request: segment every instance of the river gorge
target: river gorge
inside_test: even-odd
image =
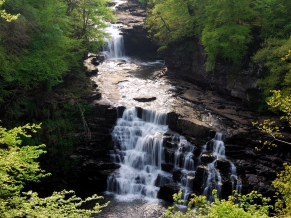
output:
[[[96,89],[91,100],[92,105],[106,108],[104,113],[89,116],[92,120],[88,122],[93,137],[89,146],[80,148],[76,151],[76,155],[82,158],[83,179],[81,184],[102,192],[111,203],[98,217],[159,217],[172,200],[172,195],[182,189],[185,202],[189,199],[191,193],[206,195],[208,200],[213,201],[212,190],[217,189],[219,198],[226,198],[235,190],[243,194],[256,190],[267,196],[273,196],[275,191],[270,183],[281,169],[284,161],[290,161],[290,149],[283,146],[272,151],[256,152],[255,147],[259,145],[258,140],[265,137],[252,126],[252,122],[260,118],[243,103],[245,98],[240,99],[236,96],[227,95],[209,84],[193,81],[188,78],[184,79],[171,70],[167,63],[170,59],[165,59],[154,52],[157,47],[147,39],[144,24],[145,8],[136,2],[130,1],[116,1],[114,9],[119,19],[117,24],[111,25],[107,31],[111,34],[111,38],[101,52],[96,54],[89,54],[85,64],[91,73],[90,79]],[[94,125],[100,125],[104,132],[94,131]]]

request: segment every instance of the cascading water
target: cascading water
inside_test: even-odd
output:
[[[138,198],[144,198],[148,200],[157,198],[160,187],[172,184],[179,186],[183,193],[184,202],[187,202],[190,195],[195,190],[200,190],[211,202],[213,199],[212,193],[213,189],[217,189],[219,197],[221,195],[222,185],[222,178],[229,178],[233,189],[240,191],[241,187],[241,183],[236,173],[236,169],[233,163],[226,159],[224,142],[222,140],[222,134],[217,133],[215,137],[204,146],[200,154],[196,155],[194,151],[198,147],[187,141],[185,137],[179,135],[169,129],[166,122],[167,114],[159,113],[154,111],[137,108],[125,109],[113,130],[112,137],[115,144],[115,150],[111,151],[109,155],[112,161],[119,163],[121,167],[114,173],[108,177],[107,184],[107,191],[117,194],[117,198],[124,200],[130,200]],[[209,153],[214,159],[208,163],[205,171],[204,182],[201,183],[201,187],[195,187],[197,178],[196,171],[198,167],[203,161],[200,155],[204,153]],[[228,167],[226,176],[219,173],[221,162]]]
[[[120,24],[116,24],[108,23],[108,27],[104,30],[109,34],[110,37],[105,39],[105,45],[102,50],[101,53],[105,58],[105,60],[119,59],[125,56],[125,52],[124,45],[123,37],[121,34],[120,28],[121,26]],[[115,0],[117,1],[113,1],[114,5],[111,9],[115,12],[118,6],[126,2],[127,1]]]
[[[116,24],[109,24],[111,25],[104,30],[108,33],[109,33],[110,37],[109,39],[106,39],[106,43],[104,47],[103,46],[103,51],[100,53],[103,54],[105,56],[105,60],[115,59],[119,59],[125,56],[125,52],[124,45],[123,37],[121,34],[120,29],[120,25]]]
[[[237,190],[239,194],[240,192],[241,194],[242,187],[242,183],[238,176],[237,175],[236,169],[235,165],[231,162],[230,161],[231,167],[231,175],[232,191],[235,190]]]
[[[125,199],[139,198],[141,195],[149,198],[156,198],[159,188],[157,187],[168,181],[171,175],[161,170],[162,155],[163,147],[163,134],[168,130],[168,126],[166,124],[166,114],[161,114],[154,111],[147,110],[143,110],[142,117],[138,118],[138,110],[135,108],[125,110],[121,118],[119,118],[115,127],[112,133],[113,140],[118,148],[116,150],[115,154],[110,154],[114,161],[121,160],[120,164],[122,164],[117,175],[111,175],[108,179],[108,191],[116,193]]]
[[[223,135],[220,133],[216,133],[215,137],[209,142],[209,145],[204,146],[204,153],[207,149],[209,146],[208,150],[212,150],[212,154],[215,158],[212,162],[207,164],[207,175],[205,178],[203,193],[203,195],[205,195],[209,201],[213,201],[214,199],[214,195],[213,197],[212,192],[215,188],[217,190],[217,194],[219,198],[221,198],[222,184],[222,178],[218,169],[217,168],[217,161],[223,161],[228,163],[230,167],[229,167],[231,183],[232,183],[232,191],[236,190],[241,193],[241,182],[236,173],[236,168],[234,164],[230,161],[226,159],[225,152],[225,146],[223,141],[222,138]]]

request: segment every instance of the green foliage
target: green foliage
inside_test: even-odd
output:
[[[5,11],[6,10],[2,10],[0,11],[1,13],[1,17],[3,18],[8,22],[10,22],[17,19],[19,15],[20,14],[14,15],[10,14]],[[5,0],[0,0],[0,6],[4,4],[5,2]]]
[[[101,198],[95,195],[84,200],[75,196],[73,191],[54,192],[53,195],[45,198],[39,198],[37,193],[30,191],[25,193],[21,193],[25,182],[32,181],[37,182],[41,178],[48,176],[50,174],[45,174],[43,170],[40,169],[37,159],[41,154],[46,153],[43,149],[45,145],[33,146],[22,146],[22,141],[20,137],[32,137],[28,132],[34,132],[41,127],[38,125],[31,125],[27,124],[27,125],[9,130],[0,126],[0,209],[0,213],[2,218],[25,217],[91,217],[91,213],[99,213],[101,208],[107,206],[109,202],[103,205],[96,204],[93,210],[81,209],[81,206],[86,203],[93,200],[97,200]]]
[[[165,47],[171,43],[176,42],[174,41],[180,40],[186,37],[193,37],[195,34],[195,30],[193,27],[194,23],[193,17],[189,14],[189,10],[188,6],[190,1],[180,0],[150,0],[148,3],[149,7],[148,11],[147,24],[150,29],[149,32],[152,37],[157,40],[157,41],[161,46],[161,48]]]
[[[2,110],[0,114],[9,113],[14,117],[18,118],[22,115],[23,105],[27,104],[33,96],[32,92],[45,91],[51,91],[53,87],[63,82],[63,78],[70,73],[78,74],[82,74],[82,64],[84,55],[92,48],[95,53],[104,42],[106,22],[114,19],[112,10],[107,5],[107,0],[83,0],[77,1],[41,0],[37,1],[27,0],[6,0],[4,5],[7,13],[14,14],[19,14],[18,19],[8,23],[5,19],[0,19],[0,59],[1,63],[0,70],[0,103]]]
[[[262,37],[265,38],[284,38],[286,39],[290,37],[291,30],[290,13],[291,2],[288,0],[266,0],[261,2],[261,9],[262,7],[261,15]]]
[[[54,192],[51,196],[44,198],[40,198],[37,193],[30,191],[29,192],[23,193],[23,197],[18,196],[14,196],[7,201],[0,201],[0,211],[3,218],[24,217],[37,217],[44,218],[48,217],[57,218],[61,217],[76,218],[80,218],[91,217],[92,214],[100,213],[102,208],[106,207],[109,203],[101,205],[98,202],[95,206],[93,210],[81,209],[80,207],[88,202],[100,199],[102,197],[95,195],[89,197],[84,200],[74,195],[74,191],[68,191]]]
[[[290,127],[291,125],[291,95],[282,95],[281,91],[280,90],[278,91],[275,90],[271,91],[273,94],[267,101],[267,103],[272,111],[282,112],[284,115],[279,118],[282,119],[283,119],[289,122]]]
[[[270,206],[268,206],[269,198],[265,198],[260,194],[254,191],[246,195],[234,193],[234,196],[230,196],[228,200],[219,200],[217,197],[217,191],[214,189],[213,194],[215,196],[215,201],[211,203],[207,201],[205,196],[199,196],[193,195],[192,199],[190,199],[187,212],[184,213],[178,210],[174,211],[174,207],[169,207],[166,211],[162,217],[175,218],[186,218],[190,217],[209,218],[250,218],[254,217],[261,218],[265,218],[269,217],[268,212]],[[174,198],[181,197],[181,192],[175,195]],[[259,200],[260,204],[255,203]]]
[[[106,21],[114,21],[117,19],[113,15],[112,11],[108,6],[107,8],[108,2],[107,0],[81,0],[79,1],[67,1],[68,4],[67,13],[71,18],[73,23],[72,22],[73,28],[73,35],[81,40],[85,40],[84,43],[94,52],[98,50],[101,45],[105,42],[103,40],[106,35],[103,29],[107,26]]]
[[[276,38],[277,42],[288,39],[290,36],[291,25],[290,20],[290,11],[291,3],[287,0],[266,0],[262,1],[258,0],[253,1],[249,0],[234,1],[230,0],[215,1],[205,0],[149,0],[148,5],[147,23],[149,30],[150,36],[161,46],[160,50],[167,48],[172,43],[184,40],[190,40],[198,39],[204,47],[208,57],[206,69],[209,71],[213,70],[217,61],[239,62],[248,55],[254,55],[250,52],[256,52],[257,48],[249,48],[262,39],[267,39],[268,43],[272,43],[272,38]],[[283,82],[273,77],[266,79],[265,83],[271,83],[271,87],[266,84],[269,90],[279,88],[272,86]],[[264,56],[271,62],[276,62],[279,67],[279,60],[266,57],[266,49],[263,49],[255,59],[260,59],[259,56]],[[251,34],[253,29],[259,30],[260,38],[256,35]],[[274,50],[272,55],[282,55]],[[279,71],[280,69],[273,67],[274,70]],[[273,49],[271,44],[269,50]],[[286,83],[286,87],[291,85]],[[281,77],[286,76],[283,73]],[[290,80],[291,76],[287,76]]]
[[[24,146],[20,147],[21,143],[20,135],[27,137],[32,137],[27,133],[27,129],[33,132],[38,128],[40,128],[40,125],[31,125],[27,124],[27,125],[21,127],[17,127],[9,130],[0,126],[0,146],[1,144],[0,153],[0,167],[1,171],[0,186],[0,197],[3,198],[8,197],[17,193],[22,189],[25,182],[28,181],[40,181],[38,180],[50,174],[44,174],[44,172],[39,168],[39,164],[35,161],[41,154],[46,153],[43,149],[45,147],[44,145],[34,146]]]
[[[255,12],[252,5],[252,1],[246,0],[236,2],[228,0],[214,2],[209,0],[208,1],[194,0],[152,0],[148,2],[149,7],[147,19],[147,23],[151,37],[155,39],[161,46],[161,48],[165,48],[170,44],[185,39],[189,40],[199,39],[205,48],[209,59],[207,69],[212,70],[217,59],[223,59],[234,62],[239,61],[247,54],[248,44],[251,40],[250,31],[252,27],[249,22],[255,19]]]
[[[240,61],[242,57],[246,55],[247,45],[251,40],[250,33],[250,28],[252,27],[245,22],[249,21],[253,19],[252,14],[254,13],[251,7],[251,1],[245,0],[237,2],[226,0],[222,1],[215,1],[217,2],[208,1],[205,11],[206,20],[204,22],[204,27],[202,33],[201,41],[204,46],[209,58],[209,63],[214,63],[218,57],[231,61],[235,62]]]
[[[284,115],[279,118],[283,120],[289,121],[288,122],[291,127],[291,97],[290,93],[288,89],[286,90],[285,88],[285,94],[279,90],[272,90],[273,95],[269,98],[268,97],[267,103],[269,107],[269,109],[275,112],[283,114]],[[257,127],[260,131],[267,133],[272,138],[269,140],[260,143],[263,143],[263,147],[259,149],[257,148],[255,149],[260,150],[266,145],[270,148],[270,146],[275,146],[277,145],[272,142],[276,141],[291,145],[291,143],[280,139],[277,139],[284,137],[280,133],[280,132],[283,128],[276,125],[275,121],[269,120],[264,120],[263,123],[255,122],[253,122],[253,125]],[[289,52],[280,59],[284,62],[289,62],[290,60],[290,50],[287,51]],[[289,71],[291,71],[291,67],[289,63],[288,69],[289,66]]]
[[[269,94],[269,90],[281,90],[286,94],[291,94],[291,65],[287,57],[286,61],[284,58],[288,53],[291,48],[291,37],[287,40],[283,39],[268,39],[264,44],[262,49],[256,53],[254,57],[254,61],[258,63],[263,64],[267,67],[267,71],[263,77],[257,82],[262,88],[266,96],[270,95]]]
[[[276,194],[277,200],[275,206],[275,208],[278,213],[278,217],[285,217],[283,218],[291,217],[291,166],[285,163],[284,164],[284,170],[277,174],[277,178],[272,182],[272,184],[277,190]]]
[[[271,183],[277,190],[275,197],[277,197],[277,200],[275,204],[275,209],[277,213],[276,217],[280,217],[284,218],[291,217],[291,166],[284,162],[284,170],[277,174],[277,178]],[[272,111],[279,112],[283,115],[279,118],[287,121],[291,127],[291,95],[285,95],[280,91],[272,90],[273,95],[266,101]],[[253,125],[263,132],[267,133],[271,136],[271,140],[263,141],[263,148],[265,145],[270,146],[278,146],[272,142],[276,141],[281,142],[286,144],[291,145],[291,143],[280,139],[283,136],[279,133],[282,127],[277,126],[274,121],[270,120],[264,120],[263,123],[254,122]],[[284,61],[290,61],[290,49],[287,54],[281,59]]]

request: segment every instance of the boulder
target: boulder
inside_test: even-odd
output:
[[[208,152],[205,152],[207,153],[202,153],[201,156],[201,162],[205,164],[211,163],[216,159],[216,155],[215,157],[212,153]]]
[[[203,165],[199,165],[201,166],[198,166],[197,171],[196,169],[195,177],[193,181],[193,191],[197,193],[201,194],[201,188],[204,182],[204,178],[206,174],[207,176],[207,167]]]
[[[161,186],[159,191],[157,195],[158,198],[161,199],[162,199],[168,202],[173,202],[173,196],[174,194],[179,192],[180,191],[180,187],[177,185],[166,184],[166,185]]]
[[[101,93],[96,93],[94,94],[89,97],[88,98],[88,102],[92,102],[91,103],[96,100],[99,100],[101,97]]]
[[[144,96],[143,97],[139,97],[133,98],[135,100],[139,102],[150,102],[156,100],[156,97]]]

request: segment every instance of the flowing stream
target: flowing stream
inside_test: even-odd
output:
[[[169,184],[179,187],[183,192],[183,197],[186,203],[194,189],[207,196],[207,200],[213,200],[212,192],[214,188],[218,190],[218,196],[221,196],[222,186],[222,166],[227,168],[227,176],[232,190],[241,190],[241,182],[236,173],[236,166],[226,158],[223,134],[218,133],[204,145],[200,152],[194,152],[198,147],[179,134],[170,130],[167,121],[167,113],[171,112],[175,107],[180,107],[181,99],[172,97],[177,88],[168,83],[157,75],[161,73],[163,66],[163,62],[159,60],[142,60],[131,57],[127,57],[124,49],[123,38],[119,31],[120,25],[111,25],[105,30],[111,35],[101,53],[105,58],[105,62],[98,67],[99,71],[98,76],[94,79],[102,92],[103,97],[100,103],[126,107],[118,119],[112,133],[112,137],[115,148],[108,153],[113,162],[118,163],[121,167],[108,177],[106,195],[113,203],[101,213],[99,217],[159,217],[165,208],[165,203],[158,199],[161,187],[165,187]],[[204,170],[201,186],[197,188],[197,178],[196,173],[201,166]],[[155,101],[136,101],[137,97],[151,97],[155,97]],[[212,161],[205,162],[205,156]],[[118,206],[123,205],[118,211]]]
[[[150,202],[157,200],[159,190],[161,186],[168,184],[178,185],[183,192],[185,202],[187,202],[189,196],[193,191],[193,182],[197,168],[201,163],[201,154],[210,153],[213,157],[213,161],[207,164],[207,168],[200,194],[204,194],[211,202],[213,199],[212,192],[215,188],[218,192],[218,196],[221,196],[222,184],[222,178],[219,171],[216,167],[218,161],[223,161],[227,163],[232,185],[232,189],[240,191],[241,187],[241,183],[236,174],[236,169],[233,163],[227,160],[225,154],[225,147],[223,142],[221,133],[216,133],[215,137],[205,144],[201,153],[195,156],[193,151],[198,148],[189,142],[182,136],[170,130],[167,125],[167,114],[149,110],[143,110],[136,108],[127,108],[123,113],[122,117],[117,120],[117,123],[112,133],[112,137],[115,144],[115,149],[110,152],[111,160],[121,165],[121,168],[108,178],[107,191],[116,194],[117,199],[125,201],[130,201],[136,199],[143,199]],[[179,170],[181,174],[180,178],[174,181],[171,172],[174,170]]]

